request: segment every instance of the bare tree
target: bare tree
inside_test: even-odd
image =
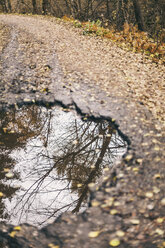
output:
[[[33,14],[36,14],[37,12],[37,5],[36,0],[32,0],[33,12]]]
[[[143,18],[142,13],[139,2],[139,0],[133,0],[133,3],[135,15],[136,21],[138,25],[139,30],[143,31],[145,30]]]

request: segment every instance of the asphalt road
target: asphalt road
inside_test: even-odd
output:
[[[164,68],[153,64],[142,59],[141,55],[136,55],[123,51],[98,38],[83,36],[71,26],[51,18],[15,16],[0,15],[0,30],[1,34],[0,41],[0,108],[5,110],[12,106],[35,103],[46,105],[60,104],[71,109],[75,109],[82,114],[87,114],[96,118],[104,118],[112,121],[129,144],[128,152],[123,159],[107,172],[99,188],[95,185],[89,185],[91,193],[90,207],[83,213],[77,215],[70,213],[64,214],[52,224],[40,230],[28,225],[22,225],[18,228],[0,223],[0,237],[1,247],[76,247],[89,248],[112,247],[165,248],[165,161],[163,152],[164,146],[163,114],[160,110],[160,104],[163,104],[163,97],[161,93],[159,104],[154,93],[155,87],[150,93],[150,97],[154,99],[155,107],[158,111],[154,111],[153,105],[147,104],[136,92],[146,93],[147,88],[140,89],[140,84],[134,87],[122,76],[130,72],[131,76],[135,76],[133,83],[140,82],[140,73],[144,76],[143,85],[154,77],[152,73],[150,78],[147,70],[154,71],[162,85]],[[123,61],[126,55],[135,63],[131,72],[131,62],[124,67],[128,58]],[[118,61],[113,64],[113,59],[106,56],[108,52]],[[133,73],[137,67],[141,68],[140,72]],[[89,44],[93,53],[88,54]],[[81,50],[75,42],[81,43]],[[102,55],[98,49],[104,51]],[[157,118],[159,113],[162,118]],[[67,36],[70,43],[67,43]],[[70,47],[73,42],[74,47]]]

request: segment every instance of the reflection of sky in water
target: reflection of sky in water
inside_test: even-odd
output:
[[[8,180],[7,184],[13,187],[20,186],[20,189],[16,191],[15,195],[4,201],[6,209],[9,215],[7,221],[16,225],[25,222],[35,225],[51,221],[62,212],[75,209],[81,196],[85,193],[86,184],[92,172],[93,165],[95,164],[102,153],[104,153],[101,164],[91,180],[96,182],[97,177],[102,176],[102,169],[107,166],[111,166],[114,159],[119,158],[122,154],[126,152],[126,144],[114,130],[108,129],[108,121],[102,124],[93,122],[84,122],[72,112],[64,112],[57,108],[50,110],[43,108],[38,108],[36,114],[40,113],[41,121],[42,131],[36,135],[27,139],[25,146],[10,150],[10,157],[16,161],[13,172],[19,172],[20,179],[12,179]],[[81,211],[85,209],[87,196],[84,196],[81,205]],[[106,140],[109,135],[111,137],[105,152],[103,148],[106,144]],[[17,118],[24,115],[26,109],[18,113]]]

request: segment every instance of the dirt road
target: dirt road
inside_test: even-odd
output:
[[[121,247],[156,248],[165,247],[164,233],[165,227],[165,172],[163,151],[164,147],[164,99],[163,90],[165,79],[165,66],[152,63],[140,54],[136,54],[123,50],[108,40],[104,40],[93,36],[83,36],[80,29],[76,29],[69,24],[51,17],[6,15],[0,15],[0,30],[1,34],[0,41],[0,107],[3,108],[8,106],[25,102],[51,103],[60,102],[64,105],[77,108],[80,112],[99,117],[115,119],[120,131],[130,144],[128,152],[124,159],[108,172],[99,190],[95,185],[91,187],[91,206],[85,213],[77,215],[69,214],[64,215],[57,221],[39,232],[36,228],[24,226],[11,238],[12,227],[0,224],[0,241],[7,247],[93,247]]]

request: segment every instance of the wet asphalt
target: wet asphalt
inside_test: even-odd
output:
[[[57,104],[69,109],[78,111],[81,115],[88,116],[95,118],[102,118],[110,120],[116,127],[121,135],[129,144],[128,150],[122,160],[114,165],[112,169],[106,170],[106,175],[99,186],[92,184],[88,186],[91,193],[89,207],[85,212],[76,215],[72,213],[66,213],[61,216],[53,223],[40,230],[27,224],[22,225],[18,228],[4,223],[0,223],[0,247],[70,247],[95,248],[107,247],[131,248],[135,247],[142,248],[165,248],[165,185],[164,132],[157,120],[155,120],[151,112],[140,102],[133,102],[123,96],[121,97],[108,95],[97,86],[89,84],[80,77],[78,75],[76,83],[80,86],[78,91],[73,85],[68,86],[60,64],[58,60],[58,54],[53,52],[53,48],[48,46],[25,31],[16,28],[16,26],[2,24],[5,31],[0,57],[0,108],[2,112],[9,108],[16,108],[25,104],[35,104],[47,106],[51,106]],[[40,62],[40,67],[36,67],[34,60],[35,56]]]

